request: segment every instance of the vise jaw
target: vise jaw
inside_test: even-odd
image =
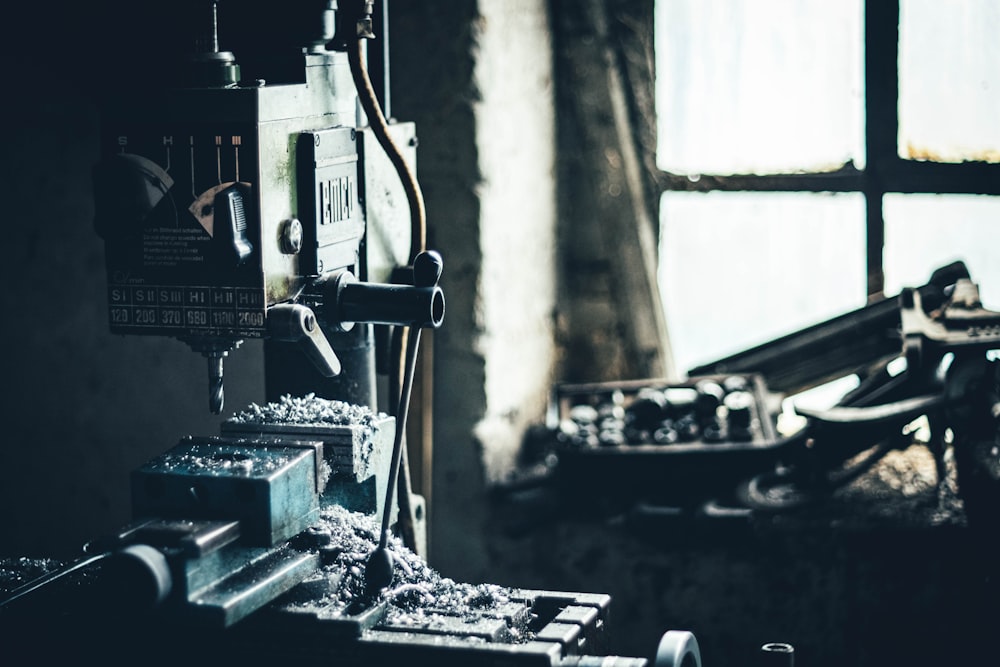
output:
[[[229,627],[300,583],[321,565],[309,529],[319,521],[322,508],[337,504],[356,512],[371,514],[382,511],[395,419],[382,415],[365,427],[354,425],[274,425],[227,423],[220,437],[184,437],[175,447],[134,471],[132,479],[132,504],[135,523],[116,537],[119,545],[148,545],[164,556],[171,589],[165,603],[175,616],[209,627]]]

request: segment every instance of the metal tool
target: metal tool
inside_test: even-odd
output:
[[[0,599],[0,628],[5,636],[4,657],[14,664],[38,664],[96,655],[114,663],[141,655],[145,664],[214,664],[227,659],[246,663],[311,662],[328,656],[343,665],[439,664],[645,667],[647,659],[607,655],[610,599],[607,595],[458,584],[435,573],[397,539],[382,541],[395,571],[389,574],[393,589],[372,591],[363,564],[386,533],[367,509],[374,496],[359,489],[347,498],[342,491],[371,476],[382,477],[389,466],[388,434],[393,420],[340,402],[290,398],[278,405],[253,406],[230,421],[223,437],[185,438],[174,448],[138,469],[133,477],[134,524],[90,547],[93,554]],[[656,665],[701,664],[667,661],[673,656],[697,655],[697,644],[689,633],[672,632],[670,637],[685,639],[670,656],[658,654]],[[60,639],[40,646],[35,639],[42,628]]]
[[[992,526],[1000,517],[1000,459],[996,445],[1000,432],[1000,377],[993,351],[1000,349],[1000,313],[986,310],[964,264],[957,262],[936,270],[926,286],[904,289],[899,295],[692,370],[689,380],[679,383],[651,380],[555,387],[548,426],[559,463],[550,475],[569,494],[576,488],[604,488],[603,497],[646,509],[671,507],[709,517],[746,517],[750,511],[778,511],[821,501],[869,469],[891,450],[908,446],[913,440],[903,430],[918,417],[928,417],[931,427],[930,445],[942,479],[946,446],[954,448],[961,497],[970,520]],[[861,384],[828,410],[795,408],[806,421],[796,432],[779,437],[775,429],[773,406],[786,396],[856,372]],[[622,420],[601,421],[598,415],[616,404]],[[681,436],[680,427],[691,430],[687,438]],[[889,370],[904,362],[904,372]]]
[[[214,1],[209,31],[211,38],[200,39],[182,86],[123,92],[103,106],[103,156],[95,171],[95,227],[106,243],[110,326],[114,333],[174,336],[208,358],[210,410],[219,414],[223,407],[223,360],[247,338],[263,338],[282,345],[295,342],[315,366],[317,376],[334,379],[347,366],[351,382],[330,384],[346,400],[376,406],[374,382],[355,369],[372,364],[374,340],[370,324],[438,327],[444,318],[444,295],[436,285],[421,287],[374,282],[361,277],[384,276],[414,259],[390,248],[391,267],[372,264],[365,243],[409,234],[407,211],[380,212],[380,235],[365,235],[369,208],[379,205],[375,192],[405,189],[388,163],[413,159],[413,124],[396,123],[384,132],[401,138],[394,146],[399,156],[385,157],[377,131],[356,125],[358,99],[346,52],[325,50],[337,23],[327,19],[324,34],[302,53],[303,83],[263,84],[243,81],[233,53],[220,50]],[[282,355],[268,366],[270,399],[298,388],[277,367],[298,366],[297,356]],[[324,14],[334,14],[337,3],[327,2]]]

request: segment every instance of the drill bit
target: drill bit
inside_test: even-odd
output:
[[[223,365],[223,360],[231,351],[241,346],[243,340],[211,336],[183,338],[179,339],[190,346],[192,350],[197,352],[206,358],[208,375],[209,391],[209,409],[214,414],[221,414],[224,404]]]
[[[227,353],[224,352],[220,353],[212,353],[206,354],[208,372],[209,390],[209,405],[210,411],[214,414],[221,414],[224,404],[223,360]]]

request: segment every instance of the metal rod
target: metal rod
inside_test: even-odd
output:
[[[421,332],[421,328],[414,328],[409,331],[406,352],[406,365],[404,371],[402,389],[400,393],[391,465],[382,519],[379,549],[386,549],[389,531],[390,512],[399,471],[403,437],[405,433],[410,398],[415,370],[415,365]]]
[[[53,572],[41,576],[15,590],[7,597],[0,601],[0,608],[5,607],[55,581],[110,556],[110,552],[101,552]]]

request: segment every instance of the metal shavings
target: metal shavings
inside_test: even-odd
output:
[[[310,532],[329,534],[330,540],[317,547],[324,565],[281,599],[281,604],[291,611],[322,612],[326,617],[352,616],[381,603],[386,611],[376,628],[391,626],[395,628],[410,626],[415,630],[455,628],[467,623],[470,627],[486,619],[506,620],[507,630],[503,637],[503,642],[518,643],[531,640],[527,603],[513,601],[515,596],[512,590],[493,584],[465,584],[443,577],[395,537],[390,537],[387,546],[395,564],[392,583],[373,600],[366,594],[364,573],[367,560],[377,545],[379,528],[376,518],[334,505],[322,511],[321,517]],[[57,561],[31,561],[19,558],[16,562],[0,561],[0,593],[8,592],[60,566]],[[523,614],[510,612],[520,604],[524,605]],[[485,641],[471,635],[464,640],[471,642]]]
[[[318,398],[313,392],[301,397],[293,397],[288,394],[282,396],[278,402],[272,402],[262,406],[253,402],[245,411],[236,413],[229,422],[240,424],[277,424],[363,426],[374,430],[373,423],[377,417],[385,418],[384,414],[377,415],[370,408],[341,401]]]
[[[884,519],[922,525],[963,525],[966,521],[958,486],[953,454],[950,449],[944,454],[942,476],[939,480],[936,460],[925,444],[915,444],[904,449],[889,452],[862,476],[838,492],[837,497],[849,505],[853,518]]]
[[[52,559],[36,559],[24,557],[0,558],[0,599],[4,598],[9,593],[38,578],[53,572],[63,566],[63,562]]]
[[[413,577],[413,572],[409,565],[405,559],[394,557],[394,563],[397,564],[405,570],[406,575]]]
[[[395,563],[393,583],[380,594],[379,600],[385,602],[387,611],[381,624],[424,626],[456,619],[472,622],[483,616],[501,618],[500,606],[509,603],[514,595],[510,589],[491,584],[478,585],[458,583],[437,573],[419,556],[404,546],[399,538],[391,537],[387,545]],[[349,511],[339,506],[333,506],[323,511],[319,527],[330,532],[333,558],[299,589],[297,598],[294,590],[285,603],[302,608],[324,609],[326,613],[350,615],[352,603],[364,600],[365,592],[364,570],[369,554],[377,547],[379,527],[374,517]],[[513,641],[527,640],[527,628],[512,627],[509,632]]]
[[[318,473],[320,488],[325,487],[334,471],[326,460],[327,459],[320,459]]]
[[[219,451],[215,445],[194,445],[182,452],[170,451],[162,455],[158,461],[160,467],[171,470],[178,469],[190,471],[201,475],[218,476],[248,476],[252,474],[267,474],[288,464],[292,457],[274,455],[264,458],[257,455],[253,449],[225,451]]]
[[[407,607],[416,606],[420,604],[428,604],[434,601],[434,598],[430,591],[428,586],[419,584],[407,583],[399,586],[387,592],[384,596],[392,601],[394,605]]]
[[[342,401],[319,398],[313,392],[301,397],[294,397],[288,394],[281,397],[278,401],[260,405],[253,403],[244,411],[237,413],[227,422],[231,424],[248,425],[341,426],[357,427],[360,434],[359,446],[355,452],[357,471],[361,478],[366,478],[371,472],[376,432],[376,422],[389,417],[383,413],[376,413],[367,406],[357,405]]]

